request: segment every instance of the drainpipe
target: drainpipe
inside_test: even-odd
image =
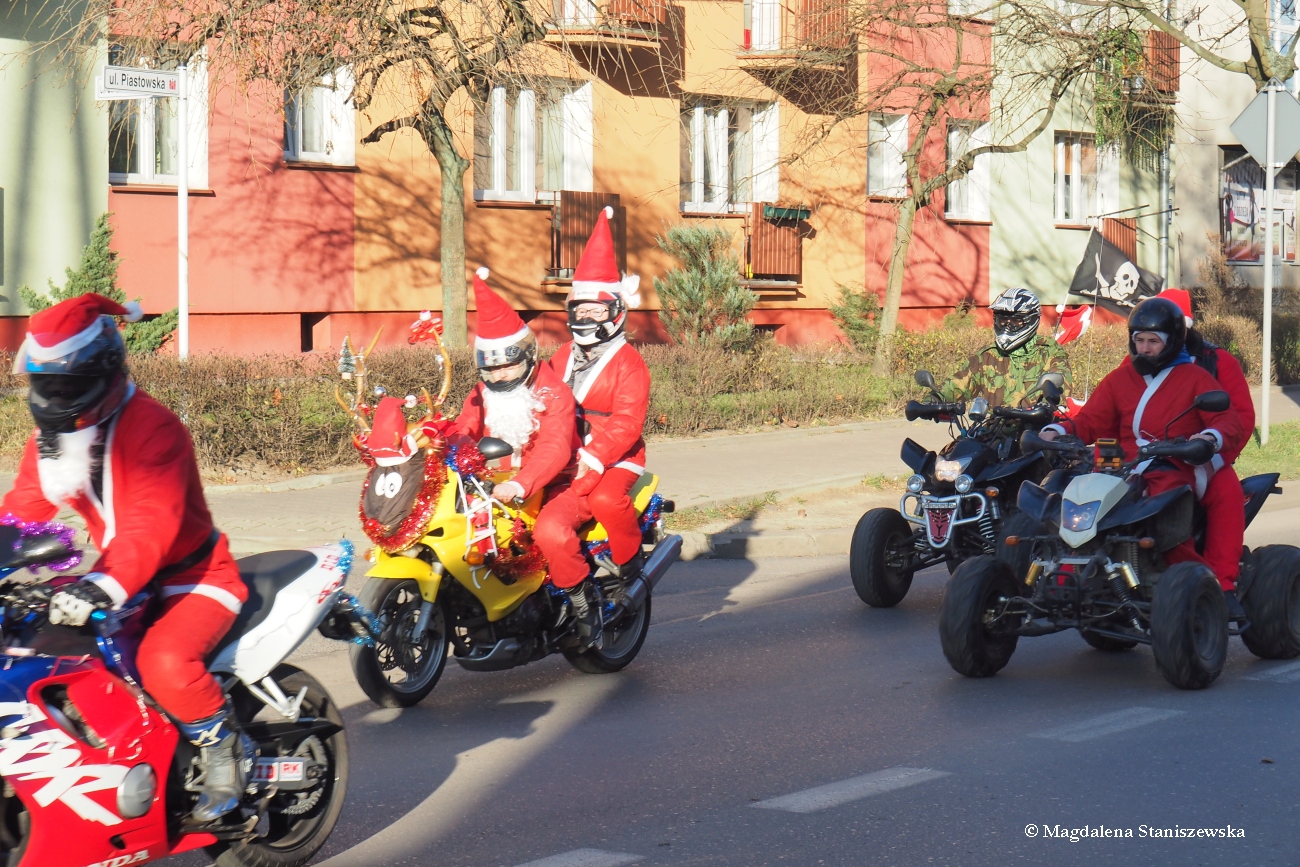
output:
[[[1160,205],[1159,224],[1159,273],[1164,281],[1164,285],[1168,288],[1171,277],[1169,258],[1169,242],[1172,204],[1170,200],[1170,147],[1167,142],[1162,149],[1159,161],[1159,183],[1160,187],[1159,200]]]

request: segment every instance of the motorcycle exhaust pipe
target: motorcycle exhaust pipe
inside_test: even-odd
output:
[[[654,588],[672,564],[676,562],[680,555],[682,547],[682,536],[674,534],[665,537],[654,549],[642,570],[641,580],[648,582],[650,588]]]

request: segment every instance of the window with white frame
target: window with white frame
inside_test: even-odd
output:
[[[563,26],[570,27],[593,27],[597,22],[597,9],[593,0],[557,0],[554,4],[554,10],[557,21]]]
[[[1069,225],[1088,225],[1090,217],[1096,215],[1097,169],[1095,138],[1090,134],[1071,132],[1056,132],[1054,142],[1055,208],[1055,223]]]
[[[779,196],[779,108],[777,103],[721,103],[703,99],[683,109],[681,118],[680,201],[682,211],[701,213],[727,213],[752,202],[775,202]]]
[[[909,116],[873,112],[869,116],[867,190],[870,196],[897,198],[906,197],[907,191],[905,153],[908,146]]]
[[[744,0],[744,49],[755,51],[773,51],[781,48],[781,14],[782,10],[780,0]]]
[[[134,99],[115,99],[109,102],[109,182],[115,184],[146,184],[175,185],[178,181],[179,155],[178,98],[145,97]],[[202,189],[207,187],[208,113],[208,84],[206,64],[202,60],[189,63],[187,78],[188,152],[187,180],[190,188]],[[120,46],[111,46],[109,53],[109,65],[141,65],[147,62],[135,57],[128,57]],[[163,68],[175,69],[175,64],[165,64]]]
[[[476,200],[535,201],[559,190],[586,191],[593,190],[593,126],[592,85],[588,83],[554,80],[531,89],[493,88],[486,104],[475,111],[475,146],[474,179]]]
[[[986,221],[990,219],[989,192],[990,154],[983,154],[975,157],[973,166],[966,175],[955,180],[945,188],[945,216],[950,219]],[[947,158],[949,167],[953,165],[970,150],[991,144],[989,123],[974,121],[953,121],[948,124]]]
[[[353,82],[349,71],[341,70],[323,79],[319,85],[296,95],[286,93],[284,158],[291,161],[350,166],[355,164],[355,118],[351,95]]]

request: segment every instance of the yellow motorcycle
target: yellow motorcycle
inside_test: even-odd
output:
[[[433,691],[445,667],[449,647],[458,664],[470,671],[502,671],[560,652],[580,672],[613,673],[632,663],[649,632],[652,590],[681,553],[681,536],[665,534],[663,516],[675,507],[656,493],[659,478],[646,472],[631,492],[642,528],[645,563],[639,574],[622,577],[609,559],[606,531],[593,521],[578,533],[599,595],[604,635],[594,646],[584,647],[575,636],[576,618],[567,594],[548,583],[546,564],[530,535],[542,503],[540,491],[521,504],[503,503],[492,496],[493,488],[514,474],[505,466],[514,451],[506,442],[488,437],[477,443],[449,443],[444,435],[449,424],[439,412],[450,385],[450,361],[440,343],[444,384],[437,398],[406,396],[405,406],[423,405],[424,416],[406,425],[406,435],[377,437],[370,425],[385,406],[367,406],[365,357],[345,340],[339,371],[356,385],[354,393],[338,398],[361,426],[354,442],[372,469],[363,486],[361,509],[363,528],[375,546],[366,555],[371,562],[353,627],[358,634],[350,659],[359,684],[371,700],[384,707],[411,707]]]

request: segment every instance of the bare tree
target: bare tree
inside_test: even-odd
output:
[[[211,82],[244,88],[259,84],[291,94],[304,92],[346,67],[354,81],[352,100],[359,111],[396,105],[395,114],[369,131],[361,141],[376,142],[387,133],[408,128],[415,131],[436,159],[441,173],[440,260],[446,342],[457,347],[467,343],[465,249],[465,173],[473,164],[472,154],[463,154],[447,114],[449,102],[463,90],[481,105],[494,85],[526,79],[525,49],[545,39],[547,10],[528,0],[332,0],[328,3],[299,0],[87,0],[76,2],[44,1],[42,23],[55,35],[42,48],[54,48],[52,56],[98,56],[107,40],[126,46],[129,54],[156,64],[189,60],[204,51]]]

